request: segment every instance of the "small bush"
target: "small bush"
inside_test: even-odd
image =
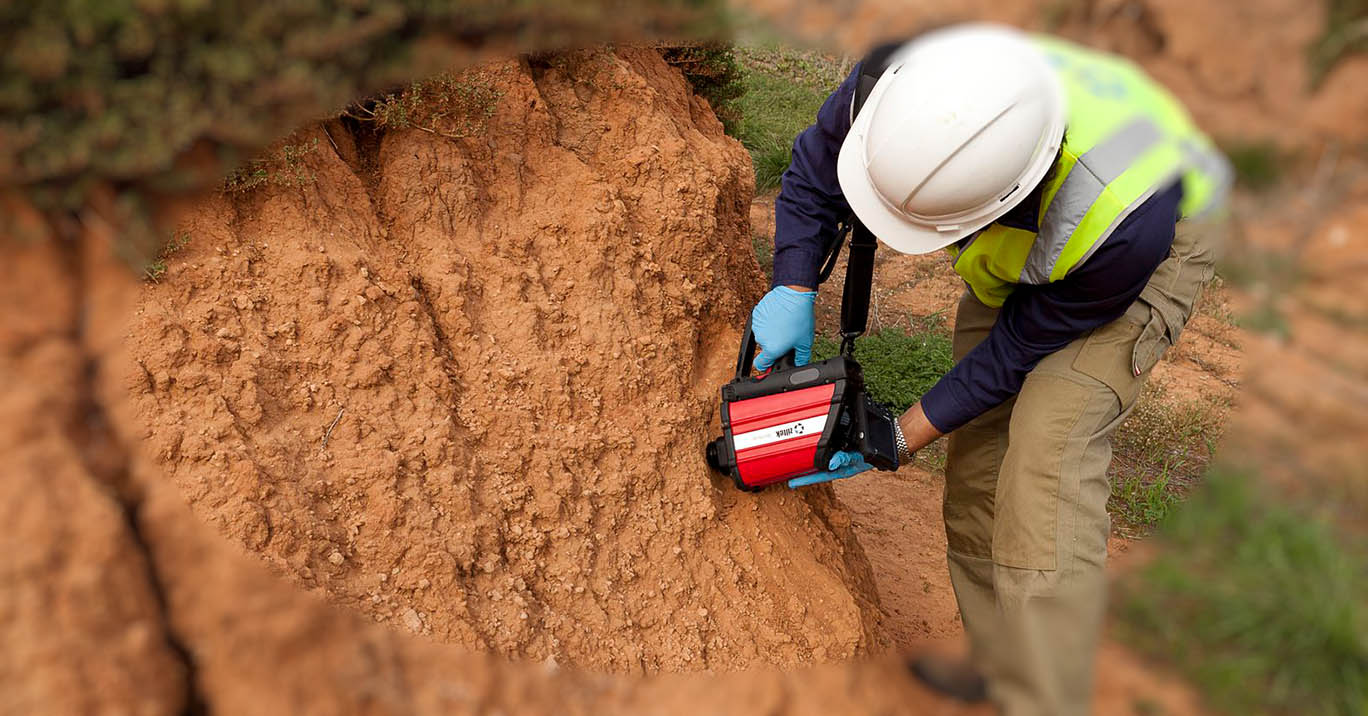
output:
[[[727,43],[712,42],[699,44],[673,44],[656,46],[667,63],[680,69],[696,94],[707,100],[728,133],[734,135],[740,118],[740,111],[735,101],[745,93],[746,88],[742,80],[742,72],[737,60],[734,46]]]
[[[1200,686],[1212,705],[1232,713],[1368,714],[1368,563],[1368,544],[1336,534],[1326,522],[1262,491],[1247,474],[1222,469],[1207,476],[1206,484],[1162,526],[1167,545],[1159,558],[1126,581],[1120,608],[1124,636],[1149,654],[1171,660]]]
[[[480,70],[474,69],[456,73],[446,73],[411,83],[405,90],[358,102],[347,108],[344,115],[360,121],[372,123],[379,129],[415,129],[454,139],[464,138],[481,132],[492,117],[502,93],[494,86],[492,78]]]
[[[950,340],[945,335],[933,332],[909,334],[900,330],[886,330],[856,340],[854,356],[863,369],[867,389],[874,398],[888,406],[897,414],[904,412],[919,400],[953,365]],[[814,344],[814,361],[834,357],[839,352],[839,343],[826,337],[819,337]]]
[[[298,187],[314,183],[316,176],[305,164],[309,155],[316,151],[319,142],[315,137],[308,141],[284,144],[262,156],[248,161],[227,175],[222,183],[222,190],[231,193],[243,192],[263,186]]]
[[[160,249],[155,258],[144,267],[144,279],[157,284],[165,274],[168,268],[167,259],[185,247],[190,242],[190,234],[186,232],[178,232],[173,234],[170,240]]]

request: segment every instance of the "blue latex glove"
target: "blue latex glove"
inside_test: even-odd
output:
[[[849,451],[836,452],[829,462],[828,471],[792,479],[787,483],[790,488],[795,488],[828,481],[847,478],[865,471],[872,469],[860,453]]]
[[[754,308],[751,321],[752,331],[761,349],[753,364],[756,371],[763,372],[772,366],[777,359],[791,350],[795,351],[795,364],[801,366],[810,362],[815,324],[815,291],[802,292],[783,286],[778,286],[769,291]]]

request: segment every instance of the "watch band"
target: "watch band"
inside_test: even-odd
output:
[[[909,449],[899,422],[895,419],[893,422],[895,442],[899,464],[903,465],[911,462],[913,454]]]

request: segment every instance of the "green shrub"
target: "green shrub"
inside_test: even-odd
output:
[[[316,151],[319,142],[315,137],[308,141],[282,144],[276,149],[263,156],[248,161],[236,168],[226,176],[221,187],[223,191],[231,193],[243,192],[262,186],[299,187],[312,184],[316,177],[305,165],[308,156]]]
[[[918,401],[953,365],[950,339],[941,333],[931,332],[910,334],[900,330],[886,330],[856,339],[854,356],[863,369],[867,388],[875,399],[887,405],[896,413],[902,413]],[[818,337],[814,345],[814,361],[834,357],[839,352],[839,343],[826,337]]]
[[[1200,686],[1212,705],[1232,713],[1368,714],[1368,543],[1336,534],[1328,523],[1292,504],[1261,491],[1250,475],[1225,469],[1209,474],[1205,485],[1164,524],[1163,537],[1167,544],[1158,559],[1127,579],[1119,607],[1125,637],[1151,655],[1169,659]]]
[[[120,251],[141,266],[154,254],[160,231],[151,225],[146,198],[200,191],[219,182],[224,173],[305,123],[335,113],[351,101],[492,51],[518,52],[596,42],[629,41],[666,36],[713,36],[724,24],[722,4],[713,0],[662,0],[654,2],[523,0],[513,3],[413,0],[348,1],[326,0],[81,0],[0,2],[0,92],[0,184],[24,195],[36,208],[51,215],[83,210],[95,190],[118,190]]]
[[[416,129],[454,139],[467,137],[483,131],[495,112],[497,103],[502,95],[488,75],[478,68],[459,72],[448,72],[413,82],[403,90],[364,100],[348,107],[344,114],[359,121],[368,122],[381,129]]]
[[[741,111],[736,105],[736,100],[744,94],[746,89],[742,79],[742,72],[737,60],[735,47],[729,43],[710,42],[686,44],[669,44],[657,46],[666,62],[680,69],[696,94],[707,100],[729,134],[735,135]]]

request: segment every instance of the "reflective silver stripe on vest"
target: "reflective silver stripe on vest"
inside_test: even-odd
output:
[[[1091,207],[1101,196],[1106,186],[1131,167],[1137,159],[1162,140],[1161,130],[1152,119],[1141,117],[1130,122],[1085,153],[1068,174],[1039,222],[1039,232],[1031,248],[1020,276],[1020,283],[1047,284],[1052,271],[1069,240]]]
[[[1181,177],[1182,173],[1181,167],[1153,185],[1145,192],[1134,200],[1128,207],[1114,218],[1112,222],[1102,234],[1103,239],[1108,236],[1127,218],[1137,209],[1151,198],[1158,191],[1169,186]],[[1081,266],[1104,244],[1104,240],[1099,240],[1094,242],[1072,267],[1066,273],[1070,273]]]

